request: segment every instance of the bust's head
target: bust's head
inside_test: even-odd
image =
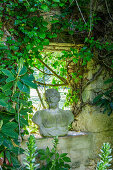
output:
[[[57,108],[58,104],[58,103],[60,100],[60,93],[55,89],[47,89],[45,93],[45,97],[47,102],[48,103],[50,108]]]

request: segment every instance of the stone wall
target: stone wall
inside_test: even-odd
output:
[[[97,65],[93,60],[88,64],[87,69],[88,70],[85,74],[84,72],[84,79],[88,79],[86,80],[91,82],[85,87],[85,88],[82,94],[82,99],[84,103],[84,107],[83,107],[81,112],[80,113],[76,118],[76,120],[73,124],[73,127],[75,131],[81,131],[88,132],[92,133],[92,149],[95,159],[98,157],[98,153],[100,152],[100,147],[101,147],[103,143],[108,142],[110,143],[112,148],[113,148],[113,115],[112,113],[109,117],[106,112],[104,115],[103,112],[103,108],[100,108],[100,106],[97,106],[93,104],[93,99],[100,93],[105,91],[109,86],[108,84],[104,84],[104,81],[110,78],[110,76],[112,73],[110,70],[100,66],[101,65]],[[99,75],[93,80],[94,75],[96,75],[100,69],[101,68],[101,71]]]
[[[92,135],[91,133],[77,132],[69,132],[67,136],[63,137],[59,137],[59,141],[58,148],[59,153],[68,153],[68,155],[71,159],[71,164],[70,162],[71,168],[71,170],[94,170],[95,164],[95,163],[93,159],[93,155],[92,150],[93,150],[92,141]],[[46,149],[47,145],[51,150],[53,146],[52,140],[53,142],[53,138],[47,138],[39,137],[40,136],[36,137],[36,144],[38,149]],[[28,136],[26,137],[24,137],[24,142],[21,143],[22,148],[26,149],[26,143],[28,140]],[[24,156],[22,154],[19,158],[22,164],[23,160]]]

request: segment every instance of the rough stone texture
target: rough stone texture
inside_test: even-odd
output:
[[[104,113],[100,112],[100,108],[99,107],[86,105],[82,110],[81,114],[77,117],[77,122],[76,120],[73,124],[74,129],[77,131],[95,132],[100,133],[105,131],[109,131],[113,130],[113,115],[112,113],[109,117],[107,114],[102,114]]]
[[[108,142],[111,144],[111,148],[113,145],[113,115],[112,113],[109,117],[106,112],[104,115],[103,112],[103,108],[100,108],[100,106],[95,106],[93,103],[93,99],[100,93],[105,91],[109,86],[109,84],[104,84],[104,81],[110,78],[110,74],[111,74],[109,70],[106,70],[103,66],[101,73],[96,79],[86,86],[82,94],[82,98],[84,103],[86,103],[82,109],[81,113],[76,117],[76,121],[73,123],[73,127],[75,131],[81,131],[88,132],[92,133],[92,145],[93,159],[96,160],[98,156],[98,153],[100,153],[100,149],[103,143]],[[100,68],[100,65],[96,65],[92,60],[88,65],[86,71],[87,69],[87,73],[84,73],[84,79],[87,79],[88,81],[93,79],[94,75],[97,73]]]
[[[92,135],[91,133],[73,132],[69,132],[69,135],[64,137],[59,137],[59,141],[58,148],[59,153],[68,153],[68,155],[71,159],[71,170],[88,170],[88,168],[93,170],[94,166],[95,165],[93,160],[92,159],[92,154],[93,156],[92,149]],[[53,147],[52,140],[53,142],[53,138],[38,138],[40,137],[36,138],[36,144],[39,150],[40,149],[44,149],[48,146],[51,149]],[[26,144],[28,137],[26,138],[24,138],[24,143],[23,141],[21,145],[24,149],[26,148]],[[20,158],[21,162],[23,162],[23,157],[25,157],[21,155]]]

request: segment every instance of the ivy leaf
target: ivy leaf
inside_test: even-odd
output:
[[[43,39],[46,37],[46,34],[44,33],[40,33],[39,36],[42,40]]]
[[[48,39],[44,39],[43,45],[49,45],[49,40]]]
[[[47,5],[43,4],[42,6],[41,4],[41,8],[46,12],[50,10],[49,9]]]
[[[60,3],[59,6],[63,7],[65,4],[66,3]]]

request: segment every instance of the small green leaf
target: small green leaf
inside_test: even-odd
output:
[[[24,84],[23,84],[19,81],[18,80],[17,85],[20,90],[21,91],[29,94],[30,92],[30,91],[29,87]]]
[[[18,159],[14,156],[11,154],[11,160],[14,167],[16,167],[20,165]]]
[[[3,143],[3,139],[4,140],[3,136],[0,132],[0,147]]]
[[[95,103],[99,101],[103,95],[104,94],[102,94],[98,95],[98,96],[94,98],[93,102]]]
[[[64,157],[68,154],[67,153],[64,153],[60,154],[60,157]]]
[[[8,159],[9,163],[11,163],[10,154],[10,152],[6,150],[5,154],[7,159]]]
[[[24,65],[19,74],[19,76],[24,75],[27,71],[26,65],[25,67]]]
[[[28,86],[35,89],[37,88],[37,85],[34,83],[28,80],[26,80],[22,79],[23,83]]]
[[[2,128],[2,130],[5,129],[13,130],[17,128],[18,124],[15,122],[9,122],[5,124],[4,124]]]
[[[11,150],[13,148],[13,144],[12,144],[11,140],[5,138],[3,142],[3,145],[9,149]]]
[[[10,82],[6,84],[2,87],[3,92],[4,91],[6,91],[12,88],[13,84],[14,83]]]
[[[60,2],[60,0],[53,0],[53,2]]]
[[[15,77],[14,76],[10,77],[10,75],[6,80],[7,84],[8,83],[15,80]]]
[[[46,37],[46,34],[44,33],[40,33],[39,36],[42,40],[43,39]]]
[[[49,45],[49,40],[48,39],[44,39],[43,44],[44,45]]]
[[[13,77],[13,74],[11,73],[12,72],[6,69],[1,69],[1,70],[5,75],[9,77]]]
[[[66,162],[71,162],[71,159],[68,157],[63,157],[62,159]]]
[[[0,99],[0,105],[4,107],[7,107],[7,104],[5,100],[4,99]]]
[[[50,10],[49,9],[47,5],[43,4],[42,6],[41,4],[41,8],[46,12]]]
[[[113,83],[113,78],[112,78],[110,79],[109,79],[104,82],[105,84],[112,83]]]

